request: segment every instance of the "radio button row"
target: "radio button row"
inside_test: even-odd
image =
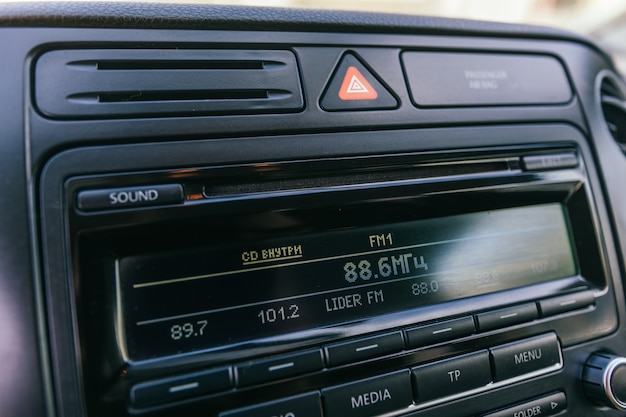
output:
[[[322,417],[320,401],[320,395],[317,391],[312,393],[306,394],[266,403],[244,408],[221,413],[220,412],[219,417],[273,417],[277,416],[290,417]]]
[[[368,417],[388,413],[406,408],[413,404],[410,379],[408,370],[403,370],[394,373],[329,388],[322,390],[322,395],[325,417]]]
[[[498,382],[552,367],[562,366],[562,360],[559,343],[555,334],[552,333],[508,344],[489,349],[494,371],[494,381]]]
[[[535,302],[502,309],[494,311],[477,314],[476,317],[479,331],[484,332],[534,320],[538,318],[538,311]]]
[[[585,291],[562,296],[539,301],[538,304],[542,317],[545,317],[583,308],[587,307],[595,303],[595,296],[592,290]]]
[[[398,331],[396,332],[345,342],[328,345],[324,347],[327,359],[328,366],[336,366],[344,364],[400,351],[404,349],[404,344],[402,332]]]
[[[160,380],[147,382],[136,385],[131,388],[130,395],[130,401],[133,407],[140,408],[145,408],[185,399],[191,398],[216,392],[228,390],[232,387],[230,368],[221,368]]]
[[[415,389],[415,397],[418,402],[422,402],[457,394],[483,387],[492,382],[492,378],[488,351],[485,350],[467,355],[416,367],[412,369],[412,378]]]
[[[407,347],[412,348],[425,346],[457,338],[468,336],[474,334],[475,330],[474,319],[470,316],[447,321],[418,327],[406,330],[405,332],[407,343]]]
[[[240,364],[235,367],[237,375],[237,386],[247,386],[285,378],[320,370],[324,367],[321,350],[315,350],[280,356],[267,359],[263,359]]]
[[[567,409],[567,401],[564,393],[557,393],[552,395],[551,395],[502,410],[484,415],[480,417],[545,417],[556,415]]]

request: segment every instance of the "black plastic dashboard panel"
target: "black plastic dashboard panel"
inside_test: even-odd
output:
[[[622,249],[626,231],[625,157],[605,126],[599,102],[599,85],[605,79],[624,89],[609,59],[586,39],[551,29],[402,16],[227,7],[94,4],[1,6],[0,13],[1,60],[0,71],[3,99],[0,172],[5,191],[1,204],[0,232],[0,360],[9,366],[0,381],[0,415],[98,416],[103,415],[259,415],[289,412],[295,404],[312,404],[300,413],[341,414],[351,404],[368,415],[475,416],[537,402],[577,416],[618,415],[587,400],[580,379],[584,362],[596,350],[626,355]],[[360,321],[313,328],[310,334],[269,341],[253,340],[243,346],[129,360],[123,351],[115,282],[115,260],[144,252],[192,249],[210,243],[211,230],[221,224],[252,231],[242,220],[259,215],[256,224],[311,232],[382,223],[536,205],[563,206],[579,272],[529,287],[441,303],[418,309],[367,317]],[[169,94],[167,82],[144,100],[102,83],[95,96],[88,79],[70,102],[87,108],[96,101],[133,110],[59,112],[42,103],[65,102],[69,94],[41,62],[64,51],[107,62],[104,71],[170,71],[161,81],[183,74],[185,79],[205,67],[243,69],[245,56],[287,55],[291,74],[260,90],[290,90],[289,104],[271,108],[242,100],[262,100],[248,88],[228,98],[234,106],[223,108],[221,92],[202,96],[194,86],[192,95]],[[429,108],[420,106],[403,56],[502,57],[483,68],[489,60],[458,61],[466,82],[496,96],[507,79],[508,88],[523,88],[527,96],[507,92],[505,99],[455,99]],[[185,197],[131,208],[83,211],[75,206],[80,192],[117,189],[116,202],[154,198],[160,184],[179,184]],[[476,381],[430,394],[420,378],[443,373],[451,378],[474,372]],[[506,69],[508,56],[548,63],[534,86],[528,72],[514,78]],[[319,103],[332,83],[342,89],[345,107],[328,112]],[[393,106],[353,106],[378,99],[371,91],[383,86],[398,103]],[[184,54],[187,68],[142,58],[155,53],[170,61]],[[204,331],[175,324],[169,327],[172,339]],[[219,51],[219,62],[196,64],[198,51]],[[285,374],[277,380],[253,373],[264,367]],[[455,335],[419,344],[424,332]],[[514,373],[504,364],[513,357],[527,364]],[[261,320],[274,323],[275,308],[262,309]],[[133,60],[122,65],[108,56],[116,51]],[[93,70],[82,57],[69,69]],[[345,73],[337,70],[346,56],[354,57]],[[160,106],[157,110],[135,110],[137,103]],[[449,86],[431,85],[432,91],[450,94]],[[547,355],[542,361],[533,357],[539,350]],[[341,357],[347,346],[356,353]],[[226,66],[224,56],[237,57]],[[200,387],[201,395],[185,394]],[[546,81],[553,90],[539,88]]]
[[[471,53],[404,52],[402,59],[413,102],[419,107],[491,106],[501,105],[564,104],[571,100],[571,90],[566,76],[559,62],[552,57],[543,56]],[[434,85],[439,87],[435,89],[429,88]]]
[[[230,50],[134,50],[87,50],[51,51],[39,57],[35,66],[35,102],[41,112],[54,118],[138,117],[179,114],[186,115],[257,113],[300,111],[303,106],[302,92],[294,54],[288,51]]]

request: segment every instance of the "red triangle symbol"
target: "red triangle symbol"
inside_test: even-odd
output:
[[[377,100],[378,94],[356,67],[350,66],[347,70],[345,76],[338,94],[339,98],[344,101],[355,100]]]

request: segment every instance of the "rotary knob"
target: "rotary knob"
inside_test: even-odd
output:
[[[626,411],[626,358],[604,353],[594,353],[586,362],[583,372],[583,381],[587,395],[598,403],[611,407],[618,410]]]

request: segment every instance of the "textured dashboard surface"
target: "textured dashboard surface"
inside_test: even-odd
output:
[[[339,11],[227,6],[206,6],[190,4],[165,4],[102,2],[60,2],[38,3],[7,3],[0,5],[0,26],[42,26],[75,27],[187,29],[220,30],[274,30],[356,32],[399,34],[427,34],[470,35],[542,38],[547,39],[574,39],[590,43],[588,39],[570,32],[546,27],[421,16],[366,13]]]

